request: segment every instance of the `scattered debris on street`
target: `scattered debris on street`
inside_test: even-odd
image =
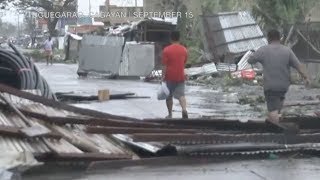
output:
[[[64,102],[72,103],[73,102],[77,103],[84,102],[88,102],[99,101],[99,96],[97,95],[86,96],[84,95],[78,95],[71,92],[72,93],[55,93],[56,96],[59,101]],[[108,100],[117,100],[134,99],[147,99],[151,97],[147,97],[137,96],[133,93],[125,93],[123,94],[113,94],[109,95]]]

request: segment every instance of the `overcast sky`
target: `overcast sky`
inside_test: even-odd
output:
[[[134,6],[135,4],[135,0],[110,0],[110,4],[112,5],[125,6]],[[79,0],[78,3],[79,12],[86,14],[89,13],[89,0]],[[99,6],[105,4],[105,0],[91,0],[91,8],[92,12],[98,12],[99,10]],[[137,0],[138,4],[138,6],[143,6],[143,0]]]
[[[10,11],[4,11],[6,12],[0,11],[0,16],[2,20],[8,22],[18,25],[18,22],[22,22],[23,22],[24,17],[21,15],[20,16],[19,21],[18,20],[18,16],[14,9]],[[90,13],[89,12],[89,0],[78,0],[78,4],[79,12],[86,14]],[[114,5],[123,6],[134,6],[135,4],[135,0],[110,0],[110,4]],[[105,4],[105,0],[91,0],[91,8],[92,12],[99,12],[99,6]],[[137,0],[139,6],[143,6],[143,0]]]

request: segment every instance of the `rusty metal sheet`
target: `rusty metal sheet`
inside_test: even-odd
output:
[[[313,143],[319,143],[320,133],[304,134],[291,135],[279,134],[270,134],[272,133],[266,134],[258,133],[256,134],[200,134],[196,135],[188,134],[137,134],[133,135],[133,140],[136,142],[163,142],[178,143],[211,144],[225,144],[229,143],[248,142],[273,142],[285,144]]]
[[[87,131],[88,133],[99,134],[125,134],[144,133],[160,133],[158,134],[165,133],[195,133],[199,132],[199,130],[185,129],[169,129],[151,128],[138,128],[120,127],[87,127]]]
[[[0,144],[8,150],[10,151],[21,152],[27,151],[42,159],[46,159],[48,156],[63,160],[73,159],[78,160],[86,159],[91,160],[124,159],[132,158],[132,153],[128,150],[116,144],[115,142],[103,135],[94,135],[85,133],[85,127],[82,125],[73,125],[72,127],[64,126],[66,124],[60,123],[63,127],[58,127],[65,131],[86,141],[97,148],[97,154],[85,153],[77,147],[73,141],[68,141],[63,138],[62,139],[60,134],[50,134],[43,137],[35,138],[12,136],[12,134],[17,135],[15,134],[21,135],[20,129],[27,125],[23,124],[20,118],[5,111],[0,112],[0,135],[1,133],[1,127],[3,127],[2,132],[8,134],[3,134],[0,137]],[[90,120],[90,116],[84,116],[77,113],[55,107],[55,103],[49,102],[32,94],[26,93],[32,97],[37,97],[40,102],[34,102],[32,98],[25,100],[25,98],[18,97],[21,91],[13,90],[19,94],[15,96],[10,93],[5,93],[7,97],[13,100],[22,111],[23,113],[32,111],[30,113],[37,116],[28,117],[28,121],[32,124],[36,124],[52,115],[57,115],[59,116],[58,120],[69,117],[74,121],[81,119],[87,118]],[[134,123],[129,121],[112,120],[112,122],[119,123]],[[45,125],[51,128],[55,125],[48,123]],[[0,109],[5,109],[6,107],[0,103]],[[45,102],[44,104],[49,104],[49,107],[40,103]],[[102,122],[102,120],[98,120],[98,122]],[[56,156],[49,156],[53,154]],[[26,92],[22,92],[22,94]]]
[[[203,35],[205,36],[204,41],[205,48],[207,52],[212,54],[216,58],[226,55],[231,54],[236,54],[248,51],[253,49],[256,50],[262,46],[267,45],[267,40],[264,36],[262,31],[255,21],[252,15],[248,12],[242,12],[224,13],[220,13],[213,15],[206,15],[201,17],[205,23],[203,23]]]

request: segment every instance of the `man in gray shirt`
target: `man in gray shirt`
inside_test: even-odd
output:
[[[303,66],[290,48],[280,44],[280,35],[279,31],[275,30],[271,30],[268,34],[269,45],[260,48],[250,57],[248,61],[250,64],[261,63],[263,67],[264,85],[264,90],[267,106],[269,112],[268,116],[268,120],[275,123],[279,123],[280,114],[282,109],[286,94],[288,90],[291,83],[290,74],[290,67],[294,68],[299,72],[308,85],[310,81],[305,71]]]

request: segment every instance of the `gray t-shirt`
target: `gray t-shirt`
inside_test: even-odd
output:
[[[296,69],[299,67],[300,63],[298,59],[295,55],[291,49],[279,43],[274,43],[260,48],[250,57],[248,61],[250,64],[254,64],[258,62],[262,64],[263,68],[264,82],[264,91],[287,91],[291,83],[290,74],[290,66]]]

